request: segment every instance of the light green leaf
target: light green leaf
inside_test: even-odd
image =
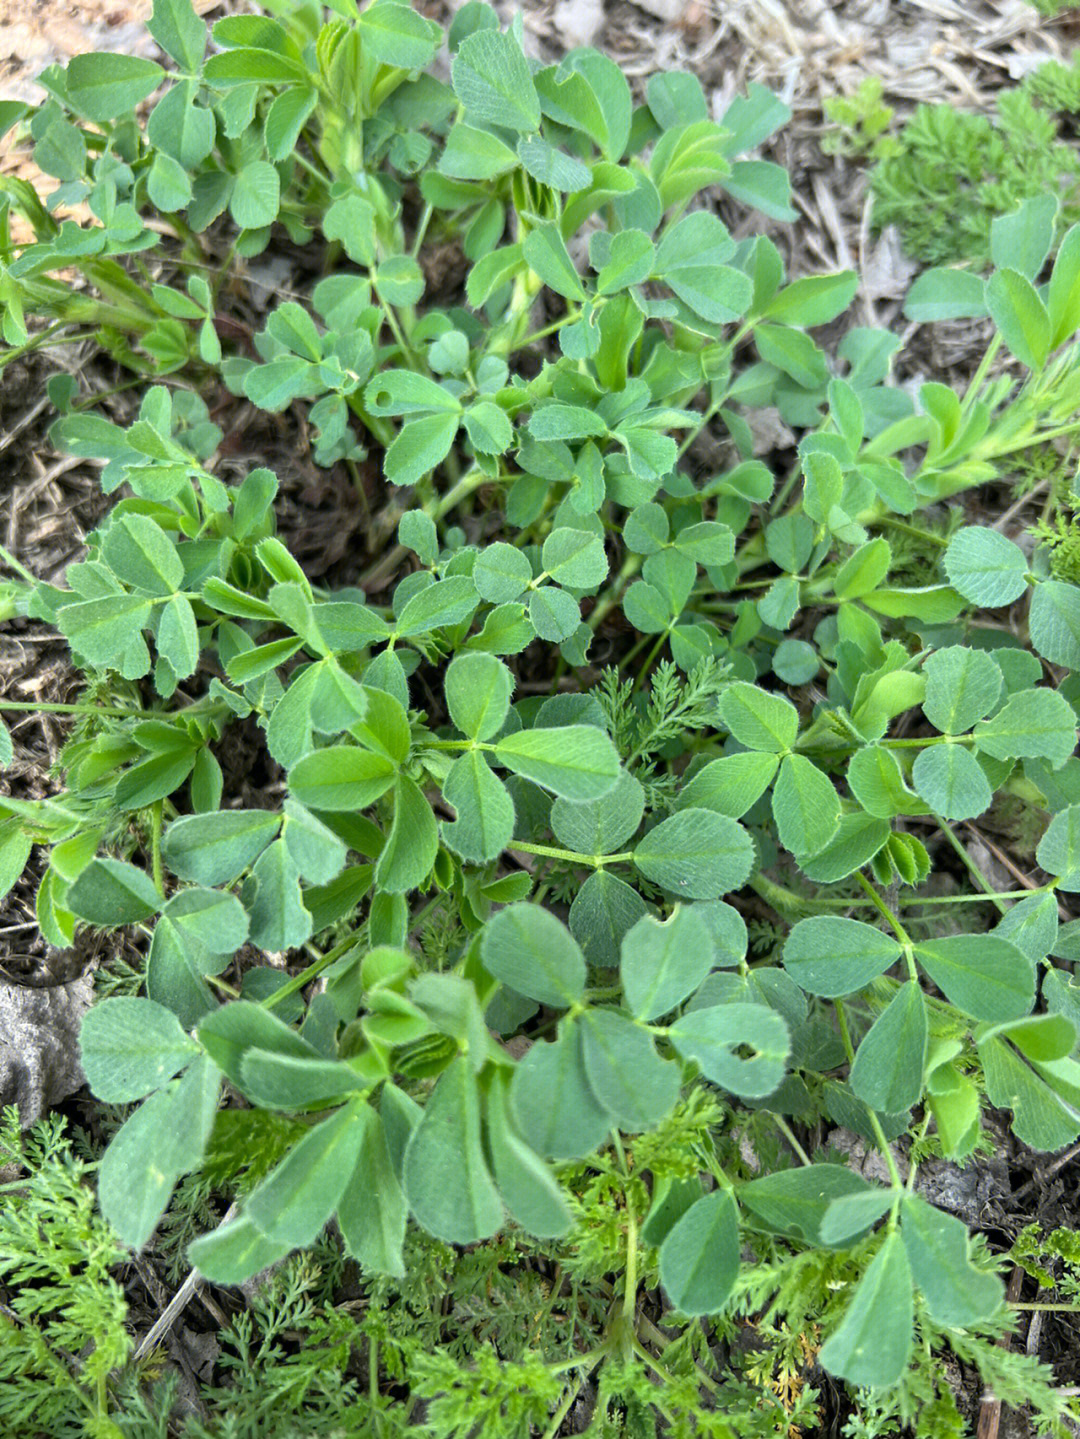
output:
[[[1049,284],[1047,302],[1052,326],[1051,347],[1056,348],[1074,335],[1080,327],[1080,225],[1072,225],[1065,234],[1056,256]]]
[[[338,1203],[337,1218],[348,1253],[357,1259],[364,1271],[403,1279],[406,1273],[402,1251],[406,1227],[408,1208],[391,1157],[383,1119],[366,1104],[358,1110],[362,1131],[360,1152],[356,1167]]]
[[[244,1203],[243,1213],[271,1243],[304,1246],[312,1244],[337,1207],[356,1168],[366,1127],[362,1115],[367,1102],[357,1098],[307,1131],[286,1157],[256,1186]]]
[[[901,1113],[917,1102],[922,1092],[922,1079],[927,1047],[928,1024],[925,1000],[921,989],[914,980],[902,985],[861,1042],[850,1070],[849,1082],[854,1093],[873,1110],[886,1114]]]
[[[718,705],[721,720],[735,738],[748,749],[780,754],[791,748],[798,734],[798,712],[788,700],[760,689],[754,685],[742,681],[731,684],[723,693]]]
[[[280,181],[276,168],[266,161],[254,160],[243,166],[237,175],[229,201],[229,211],[237,225],[244,229],[260,229],[272,224],[277,217],[280,200]]]
[[[188,1247],[188,1260],[205,1278],[216,1284],[239,1284],[281,1259],[288,1253],[291,1246],[275,1244],[267,1240],[246,1216],[238,1216],[213,1231],[194,1240]]]
[[[681,811],[660,823],[637,844],[633,856],[636,867],[650,880],[683,899],[714,899],[741,886],[749,876],[754,862],[753,845],[745,829],[734,820],[708,810],[688,808]]]
[[[709,930],[696,905],[677,907],[665,923],[646,915],[622,938],[620,972],[625,1000],[636,1020],[649,1021],[669,1012],[689,996],[702,982],[714,963],[713,944]]]
[[[506,787],[492,772],[484,756],[476,751],[470,751],[455,759],[442,786],[443,799],[455,809],[455,821],[443,821],[442,830],[444,841],[466,862],[478,864],[492,861],[512,842],[515,822],[515,811],[512,799]]]
[[[110,858],[92,859],[80,873],[68,891],[64,905],[72,914],[94,925],[110,928],[147,919],[159,909],[162,899],[149,875],[131,864]]]
[[[96,1097],[109,1104],[123,1104],[141,1098],[162,1086],[199,1052],[198,1047],[183,1030],[174,1014],[150,1000],[127,996],[120,996],[99,1001],[84,1017],[79,1041],[81,1062],[89,1084]]]
[[[490,1237],[503,1223],[503,1206],[489,1172],[481,1143],[480,1104],[476,1078],[465,1055],[459,1055],[440,1076],[405,1149],[403,1186],[415,1219],[425,1230],[448,1243],[471,1244]]]
[[[836,916],[815,916],[797,921],[783,946],[783,966],[800,987],[808,992],[827,998],[837,998],[860,990],[891,967],[900,957],[900,947],[894,939],[872,926],[852,919]]]
[[[202,61],[206,46],[207,26],[196,14],[190,0],[154,0],[152,15],[146,23],[147,29],[160,46],[184,71],[197,72]]]
[[[398,767],[387,756],[349,745],[334,745],[313,752],[298,761],[289,771],[289,786],[295,797],[303,804],[314,810],[333,812],[356,812],[367,808],[392,786]]]
[[[674,1308],[687,1315],[716,1314],[722,1310],[734,1286],[739,1271],[740,1253],[737,1210],[730,1193],[722,1189],[716,1189],[693,1204],[672,1227],[660,1247],[659,1262],[661,1282]]]
[[[482,962],[491,974],[518,992],[541,1003],[566,1009],[583,996],[586,976],[585,962],[580,949],[565,927],[547,910],[524,903],[509,906],[498,913],[489,921],[482,932],[480,951]]]
[[[773,792],[772,808],[779,838],[784,847],[796,855],[820,852],[836,834],[840,818],[840,801],[832,781],[805,756],[789,753],[783,758]]]
[[[1075,671],[1080,669],[1080,587],[1062,580],[1044,580],[1036,586],[1029,613],[1029,632],[1032,645],[1044,659]],[[63,610],[61,614],[61,625],[70,610]]]
[[[1010,604],[1023,593],[1027,585],[1028,561],[1022,550],[1012,541],[995,530],[979,527],[967,527],[957,531],[950,541],[944,557],[944,566],[951,585],[973,604],[993,608]]]
[[[601,583],[607,574],[608,566],[601,539],[593,534],[560,526],[550,533],[544,543],[542,551],[542,563],[549,576],[559,584],[578,589],[591,588]]]
[[[545,1163],[524,1141],[517,1131],[511,1116],[508,1088],[509,1077],[496,1072],[487,1091],[485,1111],[495,1182],[512,1217],[530,1234],[545,1238],[559,1238],[568,1231],[572,1222],[571,1212],[558,1184]]]
[[[587,1077],[582,1056],[581,1025],[563,1020],[555,1042],[535,1041],[515,1068],[511,1084],[511,1110],[526,1140],[538,1153],[552,1159],[570,1159],[582,1157],[601,1146],[611,1127],[611,1121],[593,1090]]]
[[[928,682],[922,708],[926,717],[938,730],[951,735],[964,734],[990,711],[997,702],[1002,686],[1001,670],[989,653],[956,644],[939,650],[927,658],[923,667]]]
[[[668,1038],[683,1058],[696,1061],[705,1077],[732,1093],[748,1099],[761,1099],[774,1092],[783,1079],[791,1049],[788,1027],[781,1015],[761,1004],[736,1002],[704,1008],[691,1008],[668,1027]]]
[[[906,1369],[912,1348],[913,1310],[912,1273],[900,1234],[890,1230],[855,1290],[853,1298],[838,1329],[831,1335],[820,1351],[819,1360],[828,1372],[855,1385],[878,1388],[897,1384]]]
[[[1020,1018],[1030,1012],[1034,1000],[1035,984],[1033,967],[1021,949],[1009,940],[996,935],[949,935],[915,945],[915,956],[937,986],[960,1011],[980,1020],[997,1021]]]
[[[540,105],[528,64],[515,38],[507,33],[485,29],[471,34],[460,44],[451,66],[453,88],[471,120],[482,125],[493,125],[524,133],[538,131],[541,119]]]
[[[1050,874],[1057,876],[1059,888],[1072,892],[1080,890],[1080,805],[1073,804],[1054,815],[1037,849],[1036,856],[1039,865]]]
[[[989,312],[1011,353],[1031,371],[1040,371],[1049,355],[1051,341],[1051,323],[1046,307],[1029,279],[1017,270],[1009,268],[995,270],[987,282],[986,295]]]
[[[622,1130],[636,1133],[653,1127],[669,1112],[677,1099],[680,1087],[680,1066],[674,1061],[660,1058],[649,1032],[622,1013],[611,1008],[591,1008],[582,1015],[582,1043],[584,1063],[590,1086],[603,1106]]]
[[[966,1328],[991,1317],[998,1309],[1004,1296],[1002,1282],[996,1275],[975,1269],[969,1258],[969,1236],[967,1226],[958,1218],[934,1208],[918,1195],[908,1193],[903,1198],[901,1234],[914,1280],[927,1303],[930,1313],[939,1324]]]
[[[502,726],[506,716],[514,683],[510,670],[499,660],[488,654],[472,653],[457,656],[452,660],[445,677],[445,696],[451,719],[458,729],[470,739],[485,741],[491,738]]]
[[[278,830],[281,815],[266,810],[231,810],[202,815],[184,816],[174,821],[166,832],[163,845],[163,858],[170,869],[179,877],[207,887],[230,883],[261,854]]]
[[[432,869],[438,849],[438,828],[431,807],[416,783],[405,774],[398,774],[394,789],[394,817],[386,842],[376,861],[374,879],[376,888],[388,893],[405,893],[421,887]]]
[[[149,60],[114,52],[93,52],[74,56],[67,65],[66,79],[67,93],[73,107],[95,123],[106,123],[132,110],[159,86],[164,76],[161,66]]]
[[[708,809],[735,819],[741,818],[763,794],[773,780],[780,762],[777,754],[764,751],[749,751],[714,759],[698,770],[679,792],[676,802],[678,808],[694,807]]]
[[[866,1181],[851,1170],[837,1164],[812,1164],[805,1167],[774,1171],[739,1187],[739,1201],[772,1231],[814,1244],[822,1243],[821,1227],[831,1206],[838,1200],[871,1192]]]
[[[954,820],[974,818],[989,808],[993,798],[993,792],[985,773],[974,756],[961,745],[947,743],[930,746],[920,752],[913,765],[912,780],[916,791],[932,810],[945,818]]]
[[[580,277],[570,257],[558,226],[552,222],[545,222],[530,230],[523,244],[523,254],[530,267],[548,287],[566,299],[580,303],[586,299],[586,293]]]
[[[1053,689],[1039,688],[1020,691],[1010,696],[995,716],[980,723],[975,730],[976,745],[980,751],[1000,760],[1023,758],[1042,758],[1059,768],[1073,755],[1077,743],[1076,713],[1062,694]]]
[[[604,868],[589,875],[575,897],[570,909],[569,920],[571,931],[580,944],[588,962],[599,967],[612,968],[618,964],[621,942],[625,935],[647,912],[645,902],[635,889]]]
[[[310,937],[313,931],[312,917],[302,902],[299,869],[284,839],[276,839],[269,844],[255,861],[250,878],[245,884],[242,896],[250,917],[252,943],[275,954],[297,947]]]
[[[498,741],[495,751],[498,762],[514,772],[571,801],[582,802],[600,798],[614,788],[620,772],[618,755],[608,735],[596,726],[574,724],[555,729],[521,730]]]
[[[386,452],[384,466],[387,479],[393,484],[403,486],[414,484],[441,464],[449,452],[458,429],[459,417],[457,413],[431,415],[412,420],[405,424]]]

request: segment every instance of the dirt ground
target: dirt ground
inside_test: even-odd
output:
[[[867,75],[877,75],[901,120],[919,101],[949,101],[962,108],[987,109],[998,91],[1049,58],[1067,59],[1080,42],[1080,10],[1050,21],[1019,0],[607,0],[523,0],[526,40],[533,53],[546,59],[576,45],[592,44],[612,54],[633,83],[658,70],[689,69],[698,75],[717,114],[750,80],[767,84],[791,106],[793,119],[766,154],[790,170],[798,225],[768,225],[793,274],[853,266],[863,275],[853,323],[903,327],[899,306],[915,271],[890,233],[871,237],[864,174],[848,161],[822,152],[824,95],[853,92]],[[7,368],[0,386],[0,543],[36,576],[59,584],[104,508],[94,466],[50,451],[45,380],[58,366],[76,377],[82,394],[110,392],[109,411],[123,423],[135,405],[129,377],[89,344],[68,346]],[[267,415],[221,391],[203,396],[227,437],[214,464],[224,479],[262,463],[279,473],[279,531],[313,579],[336,585],[356,582],[372,561],[378,538],[378,475],[362,472],[362,503],[345,465],[317,468],[292,418]],[[1028,1153],[1002,1129],[999,1154],[962,1172],[947,1167],[938,1175],[940,1202],[985,1232],[993,1246],[1007,1246],[1023,1225],[1037,1219],[1049,1227],[1080,1225],[1080,1165],[1074,1152],[1053,1159]],[[45,66],[93,48],[156,54],[141,24],[151,0],[0,0],[0,98],[38,99],[34,76]],[[44,625],[22,620],[0,635],[0,692],[17,701],[68,702],[78,687],[63,643]],[[65,721],[29,713],[12,725],[16,756],[0,783],[18,797],[41,797],[60,789],[57,762]],[[957,383],[969,377],[984,347],[978,328],[967,324],[917,336],[902,362],[911,376],[933,374]],[[0,905],[0,970],[22,956],[25,973],[39,972],[52,960],[35,932],[33,868]],[[1062,1385],[1080,1384],[1080,1332],[1072,1315],[1048,1315],[1038,1327],[1025,1320],[1013,1342],[1054,1364]],[[287,248],[249,263],[235,310],[258,329],[273,297],[304,285]],[[970,850],[1000,887],[1028,883],[1023,860],[1011,854],[1006,840],[967,825]],[[980,1413],[979,1439],[1027,1434],[1024,1416],[1004,1414],[990,1401]],[[9,143],[0,147],[0,172],[34,178],[29,156]],[[125,951],[107,945],[80,950],[74,969],[121,962]],[[422,8],[444,22],[456,7],[433,0]],[[214,19],[226,7],[196,0],[197,9]],[[733,211],[724,220],[762,227]],[[230,3],[229,12],[256,7]]]

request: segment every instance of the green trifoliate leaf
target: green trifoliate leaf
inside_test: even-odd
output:
[[[387,479],[393,484],[401,486],[412,485],[440,465],[450,451],[458,428],[460,415],[456,413],[432,414],[407,422],[386,451],[384,466]]]
[[[1057,1150],[1075,1140],[1080,1132],[1080,1119],[1076,1119],[1074,1106],[1065,1104],[1049,1085],[1002,1038],[992,1037],[977,1043],[986,1083],[986,1095],[992,1105],[1013,1111],[1012,1130],[1020,1140],[1034,1150],[1046,1152]]]
[[[438,850],[438,828],[430,805],[415,782],[406,775],[398,774],[394,786],[394,816],[386,842],[376,861],[374,879],[376,888],[388,893],[405,893],[420,888],[430,873]]]
[[[566,1009],[579,1000],[584,992],[586,969],[580,948],[566,929],[550,912],[529,904],[516,904],[500,911],[484,928],[481,941],[481,959],[490,973],[521,994],[542,1003]]]
[[[402,1253],[408,1210],[391,1158],[383,1119],[366,1104],[357,1110],[362,1131],[359,1158],[337,1206],[337,1221],[348,1253],[358,1260],[365,1271],[403,1278],[406,1272]]]
[[[385,756],[350,745],[334,745],[313,752],[298,761],[289,771],[290,790],[301,803],[315,810],[333,812],[353,812],[366,809],[392,786],[397,770],[395,763]]]
[[[645,809],[645,794],[640,782],[626,771],[621,771],[615,787],[600,799],[576,804],[561,798],[555,800],[551,812],[551,826],[559,843],[579,853],[600,856],[616,852],[632,837],[639,827]]]
[[[912,1273],[900,1234],[890,1230],[858,1285],[840,1326],[827,1340],[819,1355],[820,1363],[830,1373],[858,1386],[885,1387],[897,1383],[906,1369],[912,1346],[913,1312]]]
[[[550,222],[538,225],[528,233],[523,246],[523,254],[530,267],[550,289],[567,299],[580,303],[586,299],[586,293],[580,277],[570,257],[558,226]]]
[[[112,927],[144,920],[159,910],[162,900],[149,874],[130,864],[110,858],[95,859],[81,872],[68,891],[65,906],[70,912],[94,925]]]
[[[1041,894],[1036,893],[1018,902],[1011,907],[993,931],[995,936],[1012,942],[1034,963],[1040,962],[1055,950],[1059,930],[1057,904],[1054,894],[1048,891]]]
[[[80,1058],[90,1086],[96,1096],[107,1103],[122,1104],[141,1098],[162,1086],[198,1053],[198,1047],[183,1030],[175,1014],[150,1000],[125,996],[102,1000],[85,1015],[80,1035]]]
[[[243,166],[237,174],[229,202],[229,211],[238,226],[243,229],[259,229],[271,224],[277,217],[280,201],[280,180],[276,168],[266,161],[254,160]]]
[[[485,547],[477,557],[472,573],[472,578],[477,592],[483,600],[498,604],[517,600],[533,578],[531,566],[525,554],[511,545],[501,541]]]
[[[664,281],[676,296],[701,318],[713,324],[729,324],[744,314],[752,299],[752,284],[746,276],[726,263],[734,252],[733,242],[727,229],[716,216],[706,211],[696,211],[680,220],[663,234],[657,247],[653,275]]]
[[[976,745],[980,751],[1000,760],[1023,758],[1046,759],[1055,767],[1063,765],[1077,749],[1076,713],[1066,699],[1056,690],[1041,688],[1025,690],[1011,695],[997,714],[979,724],[975,731]]]
[[[969,819],[983,813],[992,803],[993,792],[985,773],[972,753],[959,744],[937,744],[929,747],[920,752],[913,765],[912,778],[916,791],[932,810],[947,819]]]
[[[307,882],[318,885],[327,884],[341,872],[345,865],[347,850],[345,843],[292,795],[284,801],[283,841],[300,875]]]
[[[764,1005],[737,1002],[705,1008],[692,1008],[668,1027],[668,1038],[683,1058],[696,1061],[705,1077],[727,1090],[744,1098],[759,1099],[773,1093],[783,1078],[791,1048],[787,1024],[779,1014]]]
[[[1027,584],[1028,560],[1019,546],[997,531],[979,527],[969,527],[956,531],[945,553],[944,566],[951,585],[973,604],[993,608],[1010,604],[1024,592]]]
[[[415,1219],[425,1230],[448,1243],[471,1244],[491,1236],[503,1224],[503,1206],[489,1172],[481,1143],[480,1104],[477,1082],[465,1055],[458,1055],[440,1077],[405,1150],[403,1186]]]
[[[531,592],[529,599],[529,620],[536,636],[550,643],[562,643],[570,639],[576,632],[581,620],[579,603],[572,595],[552,585],[545,585]]]
[[[840,800],[830,779],[805,756],[790,754],[783,758],[773,792],[773,813],[781,843],[793,854],[819,853],[836,834],[840,818]]]
[[[992,710],[999,697],[1002,685],[1002,672],[989,653],[964,646],[951,646],[933,653],[923,664],[927,682],[923,711],[930,723],[944,733],[955,735],[963,734]]]
[[[313,929],[312,917],[302,902],[299,869],[284,839],[278,839],[269,844],[255,862],[250,878],[245,884],[242,896],[250,917],[252,942],[271,952],[281,952],[297,947],[310,937]]]
[[[470,863],[486,863],[497,857],[512,841],[515,822],[514,805],[506,786],[494,775],[482,753],[470,751],[454,761],[443,784],[443,799],[455,809],[456,818],[453,822],[443,821],[442,830],[444,840],[461,858]]]
[[[917,1102],[922,1092],[922,1079],[927,1047],[928,1024],[925,1000],[921,989],[914,980],[902,985],[860,1044],[850,1071],[849,1082],[854,1093],[873,1110],[884,1113],[901,1113]]]
[[[836,1201],[856,1195],[864,1195],[870,1190],[867,1182],[853,1171],[834,1164],[814,1164],[804,1167],[772,1172],[741,1186],[739,1190],[739,1201],[772,1231],[816,1244],[821,1243],[821,1227],[828,1210]]]
[[[682,788],[676,802],[679,809],[694,807],[708,809],[735,819],[741,818],[763,794],[774,778],[780,762],[777,753],[748,751],[713,760],[700,769]]]
[[[754,859],[753,845],[745,829],[734,820],[707,810],[690,808],[683,810],[660,823],[639,842],[634,851],[634,863],[641,873],[676,896],[687,899],[714,899],[741,886],[750,875]]]
[[[478,603],[478,597],[471,579],[464,575],[454,575],[426,587],[411,596],[402,609],[395,627],[396,635],[403,637],[429,633],[433,630],[461,623],[473,615]]]
[[[510,670],[494,656],[481,653],[457,655],[451,662],[445,677],[445,697],[452,721],[461,732],[471,739],[486,741],[499,731],[506,717],[514,682]]]
[[[728,687],[721,696],[718,707],[721,720],[735,738],[748,749],[781,754],[792,747],[798,734],[798,712],[790,702],[780,696],[771,694],[745,682],[736,682]]]
[[[1072,670],[1080,670],[1080,587],[1060,580],[1046,580],[1037,585],[1032,599],[1029,617],[1029,632],[1032,645],[1043,658]],[[68,611],[61,611],[61,623]]]
[[[946,935],[914,946],[916,958],[942,992],[962,1012],[980,1020],[999,1021],[1019,1018],[1029,1013],[1034,1000],[1035,984],[1033,967],[1021,949],[1009,940],[995,935]]]
[[[905,783],[897,760],[892,752],[880,745],[868,745],[856,752],[850,760],[847,773],[848,784],[853,794],[868,815],[888,819],[900,814],[909,815],[927,813],[928,807]]]
[[[196,15],[190,0],[154,0],[152,15],[146,23],[148,30],[158,44],[177,64],[182,70],[197,72],[202,61],[207,41],[207,24]]]
[[[485,1111],[495,1181],[501,1196],[511,1215],[528,1233],[545,1238],[561,1237],[571,1227],[572,1217],[565,1198],[547,1165],[524,1140],[517,1130],[511,1114],[508,1089],[509,1077],[496,1073],[487,1091]]]
[[[836,916],[815,916],[797,921],[783,948],[783,966],[799,986],[807,992],[827,998],[836,998],[856,992],[882,974],[900,958],[901,950],[896,941],[877,928],[855,920]]]
[[[573,724],[556,729],[523,730],[505,737],[496,744],[496,758],[501,765],[570,801],[583,802],[600,798],[614,788],[620,773],[618,754],[606,733],[594,726]]]
[[[261,1234],[250,1220],[243,1216],[238,1216],[217,1229],[193,1241],[188,1248],[189,1262],[198,1268],[199,1272],[212,1282],[222,1284],[238,1284],[284,1257],[292,1246],[272,1243]]]
[[[590,1085],[582,1058],[581,1025],[563,1020],[554,1043],[535,1041],[514,1071],[511,1087],[511,1108],[525,1139],[538,1153],[553,1159],[580,1158],[601,1145],[611,1128],[611,1120]]]
[[[695,906],[679,906],[667,921],[662,923],[651,916],[644,917],[624,936],[621,947],[620,972],[625,1000],[635,1018],[647,1022],[669,1012],[689,996],[704,979],[714,963],[714,950],[709,928]]]
[[[1047,301],[1052,327],[1051,345],[1055,348],[1074,335],[1080,327],[1080,227],[1073,225],[1066,233],[1059,248],[1049,283]]]
[[[455,415],[461,412],[461,404],[455,395],[436,381],[420,373],[398,369],[384,371],[365,388],[364,401],[370,412],[378,416],[400,416],[435,412]]]
[[[715,1314],[723,1309],[737,1278],[740,1260],[737,1206],[728,1191],[718,1189],[695,1202],[672,1227],[660,1248],[659,1260],[661,1282],[675,1309],[687,1315]]]
[[[108,122],[133,109],[156,89],[165,76],[161,66],[149,60],[117,53],[101,52],[75,55],[68,65],[66,75],[67,93],[73,107],[96,123]]]
[[[569,920],[571,931],[580,944],[588,962],[598,967],[612,968],[618,963],[621,943],[625,935],[647,912],[646,904],[636,890],[604,868],[593,872],[585,881],[571,905]]]
[[[178,877],[208,887],[231,883],[261,854],[277,832],[280,822],[280,815],[264,810],[238,810],[202,815],[184,816],[174,821],[165,834],[162,852],[166,864]]]
[[[451,67],[453,88],[471,121],[483,125],[492,125],[522,133],[536,132],[541,120],[540,104],[528,64],[518,43],[511,35],[494,30],[481,30],[469,35],[458,48]]]
[[[995,271],[987,281],[986,294],[989,312],[1010,351],[1028,370],[1039,371],[1045,363],[1051,346],[1051,323],[1046,307],[1029,279],[1016,269],[1004,268]]]
[[[257,1185],[245,1202],[243,1213],[271,1243],[302,1246],[311,1244],[333,1214],[356,1168],[365,1129],[362,1112],[367,1102],[358,1098],[309,1130],[279,1165]]]
[[[977,1270],[970,1261],[968,1228],[960,1219],[932,1207],[917,1194],[906,1194],[902,1203],[901,1233],[914,1280],[926,1301],[931,1314],[938,1323],[958,1327],[968,1327],[993,1315],[1003,1300],[1003,1285],[996,1275]]]
[[[1039,865],[1050,874],[1057,877],[1059,888],[1072,892],[1080,890],[1080,805],[1071,805],[1054,815],[1047,830],[1039,844],[1036,855]]]
[[[680,1066],[673,1061],[660,1058],[650,1034],[625,1015],[613,1009],[590,1009],[582,1016],[583,1058],[590,1085],[600,1102],[620,1128],[634,1133],[653,1127],[670,1111],[678,1096],[680,1084]]]
[[[608,566],[601,539],[593,534],[567,528],[556,528],[545,541],[542,552],[542,561],[545,571],[559,584],[578,589],[587,589],[601,583],[607,574]]]
[[[161,914],[212,955],[226,955],[234,953],[248,938],[248,918],[236,895],[218,890],[198,888],[181,889],[164,906]]]
[[[804,328],[811,328],[830,322],[845,310],[853,299],[858,283],[858,275],[853,271],[844,271],[831,274],[805,277],[790,284],[776,293],[762,314],[765,318]]]

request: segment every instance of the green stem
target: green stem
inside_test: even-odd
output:
[[[152,874],[155,887],[159,895],[164,899],[165,894],[161,847],[162,827],[163,801],[159,799],[152,807],[151,816],[151,826]]]
[[[24,702],[15,702],[0,698],[0,710],[39,713],[74,714],[102,714],[130,718],[143,716],[150,717],[160,717],[159,712],[134,707],[130,708],[103,705]]]
[[[32,584],[37,584],[36,577],[13,555],[4,547],[0,545],[0,559],[25,580]]]
[[[935,814],[933,818],[960,859],[976,884],[982,890],[989,901],[994,903],[1002,914],[1007,912],[1008,906],[1001,902],[1001,895],[995,892],[986,878],[974,863],[945,820]]]
[[[860,885],[874,906],[894,931],[901,944],[910,947],[911,940],[897,918],[865,877],[860,871],[856,871],[855,876]]]
[[[559,859],[571,863],[581,864],[597,869],[613,863],[632,861],[633,851],[613,855],[591,856],[569,850],[514,840],[510,842],[507,848],[513,851],[524,852],[547,858]]]

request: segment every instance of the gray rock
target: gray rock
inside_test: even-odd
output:
[[[78,1038],[82,1017],[94,1001],[91,978],[84,976],[69,983],[39,988],[0,982],[0,1104],[18,1106],[22,1125],[28,1126],[85,1084],[78,1053]]]

